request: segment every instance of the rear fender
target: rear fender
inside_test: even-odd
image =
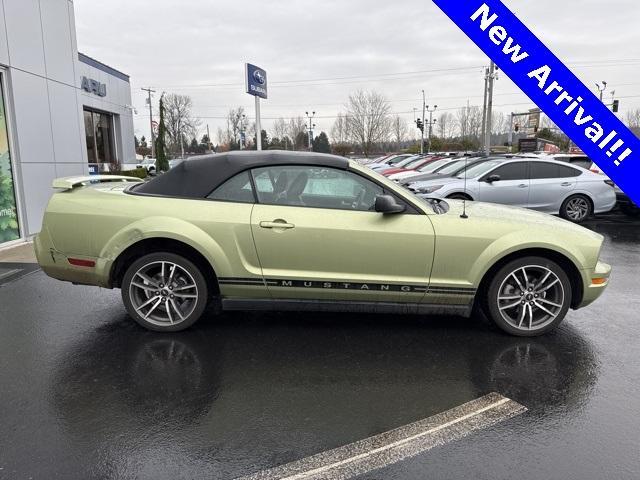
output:
[[[122,252],[132,245],[142,240],[154,238],[164,238],[179,241],[188,245],[196,250],[209,261],[218,276],[232,276],[231,266],[220,245],[210,236],[200,228],[186,221],[172,217],[154,216],[139,220],[128,225],[113,236],[100,252],[100,257],[106,260],[109,268]]]

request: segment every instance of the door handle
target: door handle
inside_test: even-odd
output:
[[[573,184],[570,182],[564,182],[560,184],[562,185],[561,186],[567,187],[565,186],[570,186]]]
[[[280,219],[277,219],[273,221],[262,221],[258,224],[261,228],[276,229],[291,229],[295,227],[295,224],[288,223],[284,220]]]
[[[522,184],[518,185],[518,188],[526,188],[529,186],[526,184]]]

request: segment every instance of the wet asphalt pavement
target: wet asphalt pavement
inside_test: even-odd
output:
[[[602,298],[586,309],[570,312],[560,329],[543,337],[528,339],[505,336],[480,319],[402,317],[385,315],[231,313],[202,321],[187,332],[162,334],[145,331],[127,318],[118,291],[76,286],[49,279],[41,272],[31,273],[0,288],[0,478],[231,479],[332,449],[427,417],[495,391],[528,407],[527,412],[452,443],[357,478],[362,479],[452,479],[459,478],[594,479],[598,478],[635,479],[640,478],[640,289],[640,223],[615,214],[594,220],[587,225],[607,236],[603,259],[614,267],[613,280]]]

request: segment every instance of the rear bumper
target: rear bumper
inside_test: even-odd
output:
[[[617,190],[616,194],[617,204],[620,206],[639,208],[637,205],[635,205],[625,193]]]
[[[42,230],[34,239],[34,249],[36,254],[36,258],[42,270],[50,277],[60,280],[80,284],[100,286],[106,288],[111,288],[109,284],[109,274],[111,267],[111,262],[101,258],[73,255],[74,258],[78,258],[84,260],[89,260],[95,262],[95,266],[89,267],[71,265],[69,262],[70,255],[65,254],[57,250],[52,242],[47,229],[44,226]]]
[[[599,261],[594,269],[588,269],[583,271],[583,277],[585,281],[583,296],[581,303],[579,304],[577,308],[581,308],[590,304],[596,300],[604,291],[608,285],[611,272],[611,266],[605,263]]]

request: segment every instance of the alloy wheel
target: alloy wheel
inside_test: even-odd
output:
[[[555,320],[562,311],[565,300],[565,294],[561,279],[553,271],[546,267],[538,265],[528,265],[520,267],[508,274],[502,282],[498,290],[497,301],[498,309],[503,319],[511,326],[521,331],[530,331],[540,330]]]
[[[565,208],[567,216],[574,221],[580,221],[584,219],[588,215],[590,208],[588,201],[582,197],[577,197],[569,200]]]
[[[198,302],[198,289],[195,279],[186,269],[175,263],[167,261],[154,261],[139,268],[133,276],[129,288],[129,294],[133,308],[147,322],[160,326],[176,325],[182,322],[192,314]]]

